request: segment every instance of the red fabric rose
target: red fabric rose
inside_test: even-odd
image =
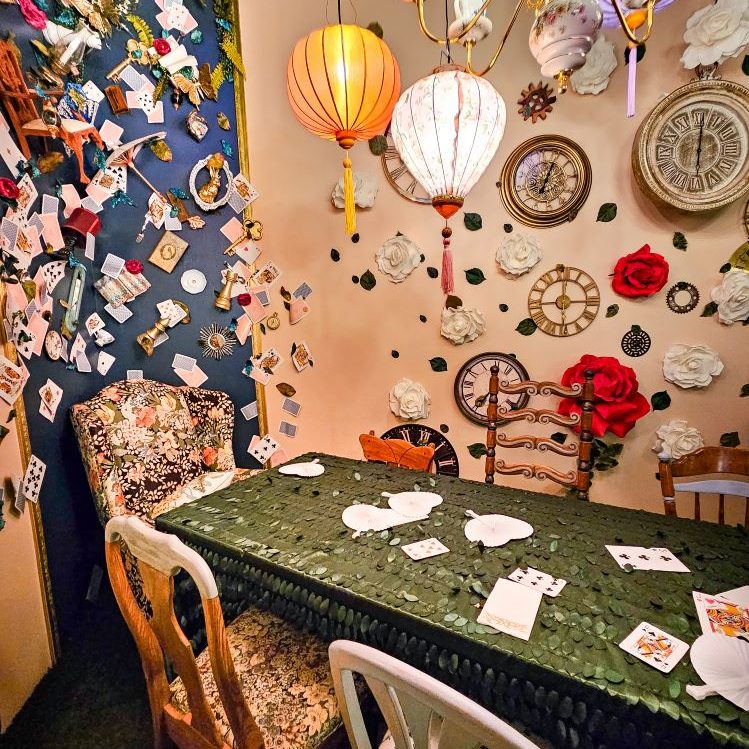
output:
[[[143,264],[139,260],[135,259],[130,259],[125,262],[125,268],[130,274],[137,275],[141,273],[143,269]]]
[[[46,14],[30,0],[17,0],[21,12],[24,19],[29,25],[38,30],[41,30],[45,28],[47,20]]]
[[[166,39],[162,38],[155,38],[153,44],[153,46],[158,55],[162,56],[167,54],[171,52],[171,47],[169,43]]]
[[[662,255],[651,252],[650,246],[646,244],[637,251],[619,259],[614,269],[612,287],[615,292],[623,296],[632,298],[650,296],[662,289],[668,280],[669,264]]]
[[[250,293],[241,293],[238,297],[238,303],[242,306],[247,306],[251,304],[252,300]]]
[[[636,374],[632,368],[622,365],[615,357],[599,357],[587,354],[581,357],[579,362],[566,370],[561,381],[565,387],[584,382],[584,371],[591,368],[594,372],[594,395],[592,431],[596,437],[601,437],[608,431],[619,437],[623,437],[635,426],[635,422],[650,412],[649,402],[638,390],[639,386]],[[558,411],[561,415],[581,414],[581,405],[574,399],[565,399],[559,404]],[[580,432],[580,423],[573,429]]]
[[[3,177],[4,178],[0,178],[0,197],[10,200],[15,200],[19,197],[20,191],[16,183],[12,179]]]

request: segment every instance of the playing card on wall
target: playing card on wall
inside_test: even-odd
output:
[[[279,443],[274,440],[269,434],[261,439],[254,437],[247,452],[264,464],[280,447]]]
[[[46,469],[46,464],[40,460],[37,456],[32,455],[27,467],[21,486],[21,492],[28,501],[37,502],[39,497],[42,483]]]
[[[7,404],[12,405],[22,391],[28,377],[25,368],[17,366],[4,356],[0,355],[0,396]]]

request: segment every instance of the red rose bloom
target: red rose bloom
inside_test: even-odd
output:
[[[171,47],[169,43],[166,39],[162,38],[155,38],[153,44],[153,46],[158,55],[161,56],[165,55],[171,52]]]
[[[3,177],[4,178],[0,178],[0,197],[10,200],[15,200],[19,197],[20,191],[16,183],[12,179]]]
[[[250,293],[241,293],[238,297],[238,302],[241,306],[245,306],[250,305],[252,301]]]
[[[143,269],[143,264],[139,260],[135,259],[130,259],[125,262],[125,268],[130,274],[137,275],[141,273]]]
[[[614,269],[612,287],[615,292],[623,296],[632,298],[651,296],[663,288],[668,279],[669,265],[662,255],[651,252],[650,246],[646,244],[636,252],[625,256],[619,259]]]
[[[622,365],[615,357],[599,357],[587,354],[581,357],[579,362],[566,370],[561,381],[565,387],[584,382],[584,371],[591,368],[594,372],[594,395],[592,431],[596,437],[601,437],[608,431],[619,437],[623,437],[634,427],[636,422],[650,411],[649,403],[638,390],[639,386],[636,374],[632,368]],[[581,414],[581,405],[574,399],[566,398],[559,404],[558,411],[561,415]],[[580,423],[574,429],[579,433]]]

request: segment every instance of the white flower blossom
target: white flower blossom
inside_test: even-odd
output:
[[[681,344],[674,344],[665,352],[663,363],[663,373],[666,380],[683,388],[706,387],[711,383],[714,376],[719,376],[725,367],[716,351],[704,344],[693,345]]]
[[[686,421],[675,419],[661,426],[656,432],[656,440],[652,448],[661,460],[666,461],[676,460],[704,446],[704,441],[699,431],[695,428],[688,426]]]
[[[720,285],[711,290],[711,300],[717,304],[717,311],[720,322],[729,325],[749,319],[749,273],[740,269],[734,269],[724,274]]]
[[[513,232],[505,237],[496,253],[496,259],[502,270],[510,274],[518,276],[527,272],[542,259],[542,250],[537,240],[533,235],[522,232]]]
[[[685,68],[690,69],[695,68],[699,65],[708,66],[714,63],[721,63],[729,58],[738,56],[749,42],[749,0],[719,0],[695,12],[687,21],[686,28],[683,38],[688,45],[683,54],[681,60]]]
[[[572,87],[577,94],[591,94],[596,95],[603,91],[607,88],[610,77],[617,65],[617,60],[613,43],[606,39],[604,35],[600,34],[588,53],[584,65],[573,73],[570,79]]]
[[[411,420],[427,418],[429,414],[430,397],[424,387],[419,383],[403,378],[394,385],[389,394],[389,400],[391,411],[400,418]]]
[[[403,234],[399,234],[387,240],[377,251],[375,256],[378,269],[396,283],[404,281],[421,262],[421,250],[413,241]]]
[[[378,190],[378,185],[376,180],[371,174],[364,172],[353,172],[354,190],[354,198],[356,206],[366,209],[374,206],[376,197]],[[336,209],[345,209],[344,184],[344,179],[342,176],[335,185],[331,195],[331,200]]]
[[[458,345],[475,340],[479,336],[484,333],[486,325],[482,313],[474,308],[458,307],[456,308],[443,308],[441,319],[441,335],[449,340],[454,344]]]

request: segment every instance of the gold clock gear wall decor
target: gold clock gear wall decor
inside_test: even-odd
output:
[[[500,194],[505,207],[512,216],[525,225],[540,228],[551,227],[573,220],[586,201],[591,190],[592,176],[590,163],[583,149],[567,137],[556,135],[541,135],[522,142],[510,155],[503,166],[499,182]]]
[[[709,79],[693,81],[677,89],[658,103],[644,120],[635,137],[632,150],[632,166],[638,187],[653,201],[691,212],[715,210],[733,202],[749,192],[749,89],[734,81]]]

